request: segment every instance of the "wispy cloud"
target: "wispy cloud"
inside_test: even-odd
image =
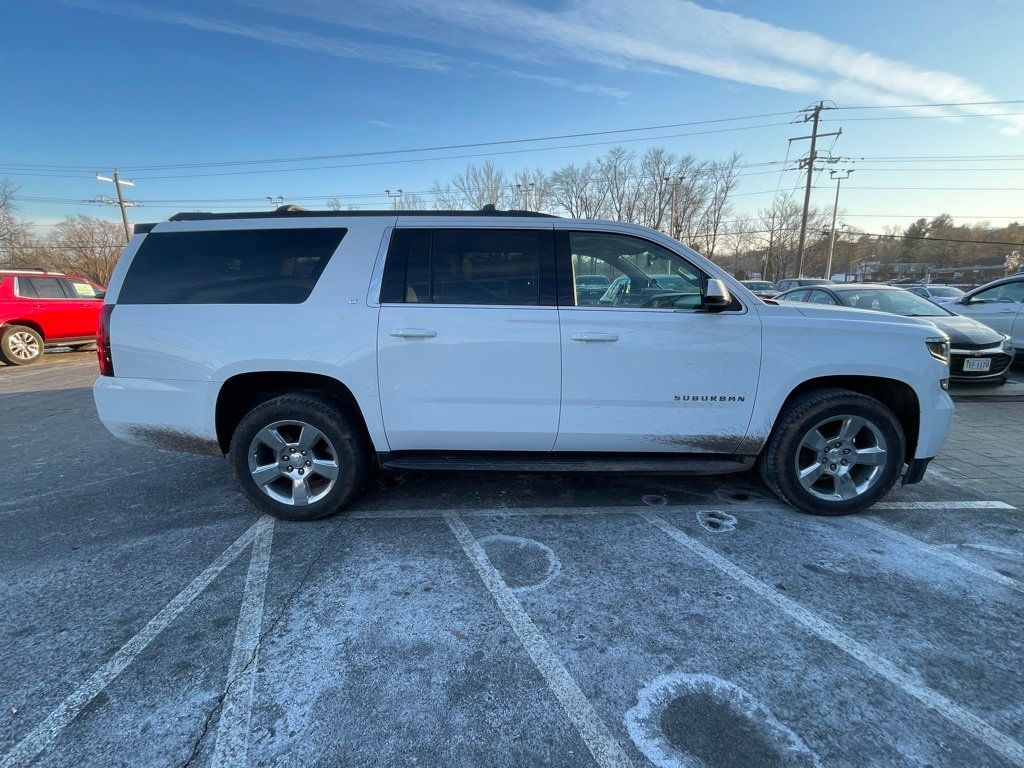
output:
[[[427,51],[392,45],[360,42],[268,25],[240,23],[234,21],[124,2],[108,2],[96,0],[64,0],[68,5],[136,19],[182,26],[204,31],[233,35],[271,44],[294,48],[342,58],[386,63],[400,67],[436,71],[449,71],[457,62],[451,57]]]
[[[348,27],[368,29],[514,61],[519,68],[545,69],[541,74],[526,74],[532,79],[564,79],[551,71],[558,61],[584,62],[611,69],[662,73],[693,72],[730,81],[808,95],[879,105],[915,103],[995,101],[997,97],[981,86],[957,74],[927,69],[843,44],[814,33],[790,29],[727,11],[705,8],[687,0],[580,0],[559,10],[544,10],[505,0],[448,0],[426,4],[420,0],[391,0],[387,4],[340,5],[332,0],[292,0],[284,6],[276,0],[233,0],[238,4]],[[998,116],[1000,107],[977,105],[967,111],[991,114],[1010,135],[1024,131],[1024,116]],[[955,108],[941,114],[956,115]]]

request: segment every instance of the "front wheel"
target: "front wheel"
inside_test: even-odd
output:
[[[284,395],[257,406],[243,418],[232,437],[229,455],[243,494],[260,510],[277,518],[289,520],[315,520],[335,514],[344,508],[362,484],[365,475],[366,455],[359,433],[349,417],[333,404],[316,397],[304,395]]]
[[[23,326],[11,326],[3,330],[0,336],[0,359],[11,365],[25,365],[37,362],[43,357],[44,343],[42,336],[32,328]]]
[[[876,399],[847,390],[819,390],[805,395],[790,405],[780,417],[760,459],[760,473],[765,482],[778,497],[802,511],[818,515],[842,515],[858,512],[870,506],[887,493],[898,479],[905,458],[905,439],[901,425],[891,410]]]

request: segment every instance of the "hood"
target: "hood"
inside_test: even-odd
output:
[[[796,309],[801,314],[810,319],[828,319],[863,320],[903,325],[912,325],[928,327],[936,327],[933,323],[927,321],[934,318],[922,318],[908,317],[870,310],[839,306],[825,305],[815,305],[803,303],[792,302],[781,305]]]
[[[1002,334],[975,320],[964,316],[948,316],[928,318],[932,323],[950,337],[951,346],[955,347],[959,344],[968,344],[972,345],[983,344],[992,345],[999,344],[1003,338]]]

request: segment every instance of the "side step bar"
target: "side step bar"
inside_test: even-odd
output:
[[[461,452],[402,451],[377,454],[378,463],[382,468],[417,470],[475,471],[494,472],[627,472],[653,474],[706,475],[742,472],[752,468],[757,456],[710,454],[666,454],[662,453],[628,454]]]

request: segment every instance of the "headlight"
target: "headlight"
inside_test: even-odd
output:
[[[1002,348],[1003,352],[1013,355],[1014,351],[1014,347],[1012,337],[1006,335],[1002,343]]]
[[[938,360],[948,364],[950,355],[950,344],[948,339],[944,338],[931,338],[926,340],[926,346],[931,355]]]

